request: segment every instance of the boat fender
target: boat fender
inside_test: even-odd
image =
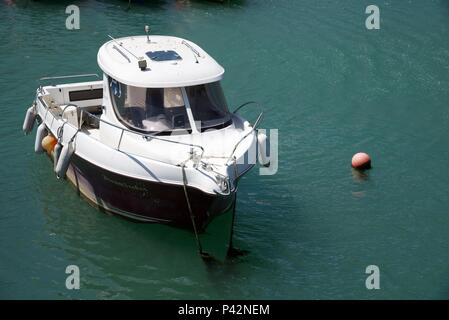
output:
[[[47,134],[47,130],[45,125],[46,124],[42,123],[38,126],[36,134],[35,147],[34,149],[36,153],[43,153],[44,150],[42,146],[42,142],[44,138]]]
[[[68,169],[70,162],[71,158],[73,155],[74,151],[73,142],[71,141],[65,145],[63,146],[58,159],[55,170],[56,175],[59,179],[64,177]]]
[[[27,110],[23,125],[23,130],[25,134],[28,134],[32,131],[36,117],[36,113],[33,105],[27,109]]]
[[[62,148],[62,144],[58,141],[53,150],[53,154],[54,168],[55,173],[56,171],[56,167]]]
[[[259,162],[262,166],[267,167],[270,165],[270,161],[269,158],[266,153],[267,141],[267,136],[263,133],[259,132],[257,135],[258,148],[258,152]]]
[[[42,143],[42,147],[47,153],[49,156],[53,152],[54,148],[57,143],[57,139],[50,133],[49,132],[47,136],[43,138]]]

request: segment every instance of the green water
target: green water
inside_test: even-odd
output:
[[[449,1],[423,1],[240,0],[220,4],[202,1],[149,0],[126,9],[127,1],[72,1],[81,8],[81,30],[65,30],[65,6],[73,2],[49,1],[1,1],[0,8],[0,151],[0,298],[138,298],[161,299],[195,298],[332,299],[449,298]],[[223,84],[230,106],[250,100],[260,101],[267,113],[262,127],[279,129],[279,172],[272,176],[259,176],[255,169],[240,182],[234,244],[250,253],[242,258],[211,266],[205,265],[198,256],[193,235],[189,232],[158,225],[138,224],[99,212],[78,196],[69,183],[56,180],[48,158],[33,153],[34,135],[24,136],[21,127],[26,108],[31,104],[37,84],[35,80],[43,76],[99,72],[96,62],[97,50],[110,33],[116,37],[142,33],[144,24],[151,24],[152,33],[180,36],[197,42],[227,69]],[[374,167],[364,179],[351,171],[350,157],[360,150],[371,153]],[[72,264],[78,265],[81,272],[81,290],[70,291],[65,288],[65,267]],[[380,7],[381,30],[367,30],[365,8],[374,2]],[[380,290],[367,290],[365,268],[373,264],[380,267]],[[244,114],[251,119],[256,118],[256,110],[247,109]]]

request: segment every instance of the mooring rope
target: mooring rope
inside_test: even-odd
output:
[[[183,177],[183,187],[186,200],[191,220],[195,235],[198,248],[200,255],[204,254],[202,248],[201,244],[197,230],[196,226],[195,219],[191,206],[187,190],[187,179],[185,171],[185,163],[181,165]]]
[[[181,166],[183,177],[183,187],[186,200],[189,213],[196,239],[198,249],[200,256],[204,259],[209,259],[213,258],[211,255],[206,252],[203,251],[201,243],[196,225],[195,220],[195,216],[191,207],[191,205],[187,190],[187,183],[188,183],[185,170],[185,166],[184,162]]]

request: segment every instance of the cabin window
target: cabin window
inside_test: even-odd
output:
[[[163,133],[178,130],[190,130],[190,125],[186,110],[181,88],[147,88],[130,86],[119,82],[109,77],[109,83],[112,102],[117,115],[120,121],[130,128],[143,132],[153,133],[158,132]]]
[[[219,82],[210,83],[201,85],[186,87],[186,91],[192,113],[196,123],[200,122],[202,131],[209,128],[225,127],[231,123],[231,115],[228,110],[227,104],[221,86]]]

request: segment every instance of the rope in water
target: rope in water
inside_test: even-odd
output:
[[[211,256],[207,253],[203,251],[201,243],[196,225],[195,221],[195,217],[193,213],[193,211],[191,207],[190,201],[187,190],[187,183],[188,183],[185,170],[185,165],[184,163],[181,165],[183,177],[183,187],[186,200],[189,213],[193,228],[195,235],[196,240],[199,253],[203,258],[210,258]]]

